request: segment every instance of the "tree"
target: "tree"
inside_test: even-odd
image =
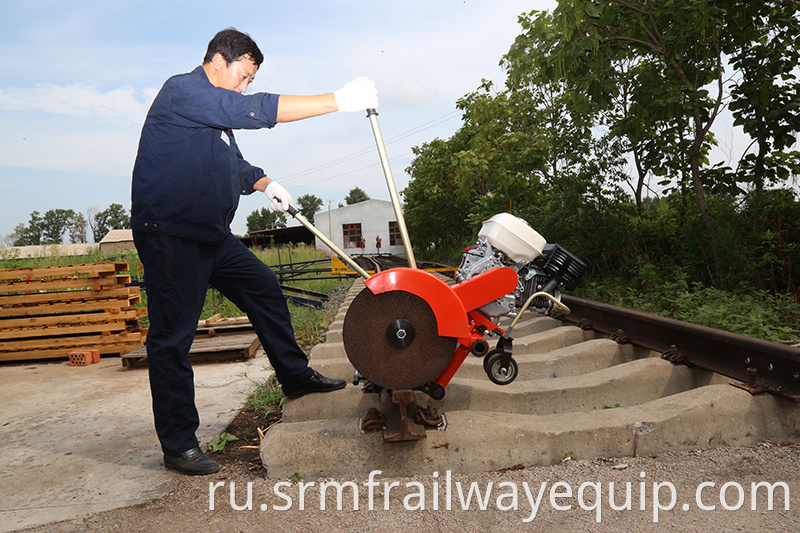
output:
[[[38,211],[33,211],[30,216],[30,220],[27,226],[21,223],[16,226],[12,235],[14,246],[21,246],[38,245],[42,244],[42,237],[44,228],[43,223],[43,219]]]
[[[315,195],[305,194],[297,198],[296,202],[300,209],[301,214],[307,219],[313,223],[314,216],[323,204],[323,200]]]
[[[775,0],[739,4],[740,15],[735,18],[735,26],[730,28],[730,43],[727,48],[731,51],[731,63],[739,75],[732,88],[730,108],[735,118],[734,124],[739,126],[752,137],[756,152],[745,154],[739,164],[737,181],[751,182],[757,192],[761,192],[767,183],[784,181],[792,174],[800,174],[800,151],[783,152],[795,143],[795,137],[800,128],[800,83],[796,75],[800,62],[800,49],[796,43],[800,32],[800,19],[797,12],[799,4],[786,1]]]
[[[425,251],[436,249],[439,256],[471,244],[482,222],[498,212],[508,211],[527,219],[536,228],[554,238],[565,235],[580,236],[586,232],[576,230],[578,225],[604,209],[622,194],[617,184],[623,177],[620,144],[607,136],[595,138],[591,129],[593,113],[587,113],[586,96],[582,93],[569,90],[565,82],[544,77],[531,60],[529,68],[511,72],[505,88],[497,88],[485,80],[479,89],[459,100],[457,105],[463,112],[463,126],[447,141],[435,140],[414,151],[416,156],[408,170],[413,179],[404,192],[411,240]],[[604,242],[612,240],[619,232],[603,233]],[[539,48],[533,45],[531,55]]]
[[[450,250],[462,249],[470,234],[469,226],[466,220],[469,209],[475,204],[473,199],[465,197],[457,182],[458,162],[454,154],[466,148],[469,136],[462,127],[450,140],[435,139],[418,147],[412,147],[415,156],[410,165],[406,170],[412,178],[402,193],[404,198],[404,213],[410,240],[418,252],[437,252],[441,261]]]
[[[610,0],[606,3],[583,0],[561,0],[552,15],[535,12],[521,19],[525,31],[516,40],[504,61],[513,80],[539,72],[539,80],[559,80],[566,84],[568,92],[586,94],[595,126],[605,128],[631,152],[638,173],[635,194],[641,212],[641,179],[648,171],[662,177],[661,186],[693,194],[705,231],[704,250],[710,250],[718,274],[726,269],[719,250],[719,229],[711,207],[728,205],[727,198],[741,193],[740,182],[753,182],[758,191],[766,180],[774,182],[800,170],[800,152],[779,152],[793,143],[793,134],[800,126],[800,102],[796,73],[800,60],[796,41],[800,26],[796,0],[769,0],[756,3],[738,0],[666,2],[655,0]],[[736,174],[721,163],[713,164],[708,158],[716,141],[711,128],[729,103],[737,124],[753,137],[757,153],[745,155]]]
[[[641,62],[632,81],[631,114],[638,122],[643,116],[648,127],[655,127],[665,133],[677,132],[690,169],[691,180],[702,218],[709,235],[713,237],[713,222],[703,183],[702,167],[709,145],[714,140],[709,130],[721,112],[724,96],[724,77],[721,30],[727,22],[726,10],[717,4],[710,5],[706,2],[674,2],[613,0],[600,4],[583,0],[562,0],[554,12],[554,18],[559,24],[554,32],[557,42],[544,60],[549,74],[566,80],[573,90],[584,90],[599,105],[608,105],[618,90],[608,80],[617,78],[613,63],[628,57]],[[510,56],[530,53],[533,35],[527,34],[516,42]],[[626,124],[621,130],[629,133],[635,124]],[[712,96],[707,88],[713,83],[717,93]],[[662,135],[651,135],[649,139],[658,138]]]
[[[18,224],[8,239],[16,246],[51,244],[62,244],[64,234],[69,228],[71,236],[76,218],[75,211],[68,209],[52,209],[45,212],[43,216],[37,211],[32,211],[28,225]]]
[[[286,217],[284,213],[272,211],[263,206],[260,210],[253,211],[247,218],[247,227],[248,233],[269,229],[282,228],[286,227]]]
[[[349,194],[344,198],[347,205],[351,205],[368,200],[371,199],[370,198],[365,191],[358,187],[354,187],[354,188],[350,190]]]
[[[586,261],[590,277],[646,280],[664,279],[666,283],[710,283],[719,288],[749,285],[777,292],[796,291],[800,256],[797,195],[788,189],[767,189],[800,174],[800,151],[790,149],[800,125],[800,87],[798,83],[800,22],[798,1],[686,0],[680,2],[649,0],[560,0],[554,13],[532,13],[519,17],[523,30],[501,62],[508,75],[504,88],[485,83],[458,101],[464,124],[449,140],[434,139],[417,149],[408,171],[412,178],[404,192],[410,239],[426,256],[452,260],[459,245],[471,244],[478,226],[486,217],[505,209],[525,219],[550,242],[558,242]],[[733,171],[726,161],[711,161],[716,139],[710,130],[727,105],[738,124],[753,138],[753,146]],[[658,175],[662,187],[657,198],[645,197],[646,179]],[[621,189],[626,181],[631,187],[630,195]],[[626,173],[623,155],[632,163]]]
[[[92,226],[94,242],[100,242],[112,229],[126,229],[130,227],[130,216],[121,204],[112,203],[107,209],[96,213],[94,217],[94,226]]]
[[[87,229],[88,225],[86,220],[82,213],[75,213],[69,223],[68,228],[71,243],[87,243]]]
[[[42,221],[42,244],[61,244],[63,241],[63,236],[75,215],[74,211],[70,209],[55,209],[46,211]]]

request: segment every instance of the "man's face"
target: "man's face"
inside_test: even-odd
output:
[[[253,80],[258,69],[258,67],[252,60],[249,55],[243,56],[227,65],[221,54],[217,54],[214,59],[221,60],[218,64],[216,86],[241,93],[245,92],[248,86]]]

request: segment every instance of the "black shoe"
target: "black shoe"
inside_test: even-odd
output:
[[[169,469],[173,469],[188,475],[205,475],[214,473],[219,471],[219,465],[211,459],[198,447],[197,447],[175,455],[164,454],[164,466]]]
[[[342,379],[329,378],[322,375],[318,372],[314,371],[313,375],[309,381],[294,389],[287,391],[286,387],[282,387],[284,394],[290,398],[295,398],[309,393],[320,392],[328,392],[340,389],[346,387],[346,381]]]

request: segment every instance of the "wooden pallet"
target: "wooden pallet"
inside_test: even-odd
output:
[[[217,314],[207,319],[199,321],[196,335],[203,335],[211,337],[217,335],[225,335],[236,334],[244,332],[253,332],[253,327],[247,316],[224,318]]]
[[[138,319],[146,316],[146,309],[134,306],[141,301],[140,287],[132,286],[130,276],[122,274],[130,269],[126,262],[103,262],[89,264],[0,270],[0,361],[18,361],[36,359],[67,358],[70,351],[77,349],[97,348],[103,354],[124,354],[143,346],[147,331],[139,327]]]
[[[191,363],[228,361],[253,358],[261,343],[255,333],[244,333],[241,332],[223,335],[208,336],[200,332],[195,338],[189,352],[189,359]],[[145,348],[139,348],[121,356],[123,367],[147,366],[147,354]]]

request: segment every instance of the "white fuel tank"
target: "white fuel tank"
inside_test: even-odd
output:
[[[492,247],[503,252],[515,263],[523,262],[527,263],[541,255],[547,241],[523,220],[509,213],[499,213],[484,222],[477,236],[486,238]]]

